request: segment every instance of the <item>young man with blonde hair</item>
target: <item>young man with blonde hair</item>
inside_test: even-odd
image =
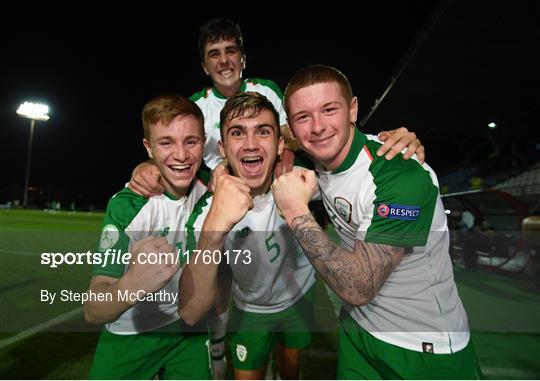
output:
[[[194,176],[202,163],[204,141],[203,116],[198,106],[184,97],[171,95],[154,98],[144,108],[142,116],[145,137],[143,141],[149,156],[160,172],[164,194],[148,198],[138,195],[126,187],[110,199],[105,215],[99,249],[101,253],[115,252],[119,254],[133,253],[128,260],[95,264],[89,290],[90,294],[107,296],[89,301],[83,306],[87,322],[105,325],[99,340],[90,373],[90,379],[151,379],[157,376],[161,379],[210,379],[208,339],[205,327],[190,328],[177,316],[178,300],[178,285],[186,242],[185,232],[177,228],[186,222],[194,206],[208,189]]]

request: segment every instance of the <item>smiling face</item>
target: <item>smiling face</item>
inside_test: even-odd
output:
[[[223,142],[220,141],[219,145],[221,154],[226,157],[234,175],[244,180],[251,189],[254,196],[266,193],[272,183],[274,166],[278,155],[282,153],[284,146],[283,138],[279,134],[279,125],[274,114],[269,110],[263,107],[257,115],[245,113],[226,121],[222,127],[223,133]]]
[[[301,147],[315,158],[321,162],[325,169],[332,171],[338,167],[344,160],[352,143],[358,107],[356,97],[348,103],[338,83],[334,82],[322,82],[303,87],[290,94],[288,98],[288,122]]]
[[[193,115],[189,114],[175,116],[170,123],[166,124],[161,121],[159,121],[150,127],[150,134],[149,138],[143,141],[149,156],[160,170],[166,191],[179,198],[185,196],[201,164],[203,155],[204,139],[202,131],[201,121]]]
[[[214,85],[218,91],[226,97],[230,97],[239,91],[242,83],[242,71],[245,67],[245,56],[236,42],[234,38],[229,39],[221,39],[216,42],[207,42],[204,47],[204,54],[202,66],[206,74],[210,76]]]

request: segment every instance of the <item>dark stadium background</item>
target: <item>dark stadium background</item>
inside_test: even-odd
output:
[[[273,79],[283,88],[292,74],[304,65],[318,63],[336,66],[348,75],[360,102],[360,116],[366,117],[375,101],[395,78],[392,87],[362,129],[371,133],[404,125],[417,133],[426,147],[428,163],[435,168],[445,185],[444,176],[474,165],[481,165],[487,172],[504,169],[509,173],[525,168],[538,158],[538,84],[538,3],[534,1],[503,2],[489,1],[422,1],[406,2],[385,1],[375,4],[360,2],[356,5],[292,12],[269,5],[244,7],[245,11],[218,11],[170,10],[164,5],[132,8],[137,16],[97,9],[54,18],[42,13],[30,18],[21,12],[6,18],[1,25],[2,52],[0,62],[0,150],[4,158],[1,165],[0,203],[22,198],[30,122],[14,113],[19,104],[29,99],[49,104],[51,120],[37,123],[32,152],[29,205],[40,206],[57,199],[66,207],[73,201],[83,210],[91,203],[99,209],[105,208],[107,199],[128,181],[131,169],[146,158],[142,145],[141,108],[150,98],[162,93],[192,94],[211,83],[202,73],[196,46],[197,27],[211,17],[229,17],[241,25],[245,39],[248,66],[243,75]],[[488,132],[487,125],[492,120],[500,127]]]

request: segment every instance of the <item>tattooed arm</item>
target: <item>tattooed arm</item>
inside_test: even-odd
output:
[[[346,302],[356,306],[366,304],[375,297],[390,274],[400,261],[403,255],[404,249],[400,247],[356,241],[353,252],[348,251],[332,242],[310,213],[307,204],[316,188],[316,179],[313,171],[301,170],[295,170],[276,179],[272,186],[275,201],[280,211],[301,245],[308,259],[330,287]]]
[[[332,289],[347,303],[357,306],[366,304],[375,297],[390,274],[400,261],[405,250],[400,247],[356,241],[353,253],[348,251],[332,242],[310,213],[292,219],[290,225],[305,254],[314,267]]]

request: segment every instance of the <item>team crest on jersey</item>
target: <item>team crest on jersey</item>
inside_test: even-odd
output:
[[[352,211],[352,206],[350,202],[349,202],[344,198],[340,197],[336,197],[334,200],[334,206],[339,215],[348,223],[350,223]]]
[[[239,361],[244,362],[246,361],[247,355],[248,354],[247,349],[245,346],[238,344],[237,343],[236,349],[236,353],[239,360]]]
[[[103,227],[101,236],[100,241],[99,247],[101,251],[104,251],[111,248],[118,242],[119,238],[119,231],[116,225],[108,224]]]

